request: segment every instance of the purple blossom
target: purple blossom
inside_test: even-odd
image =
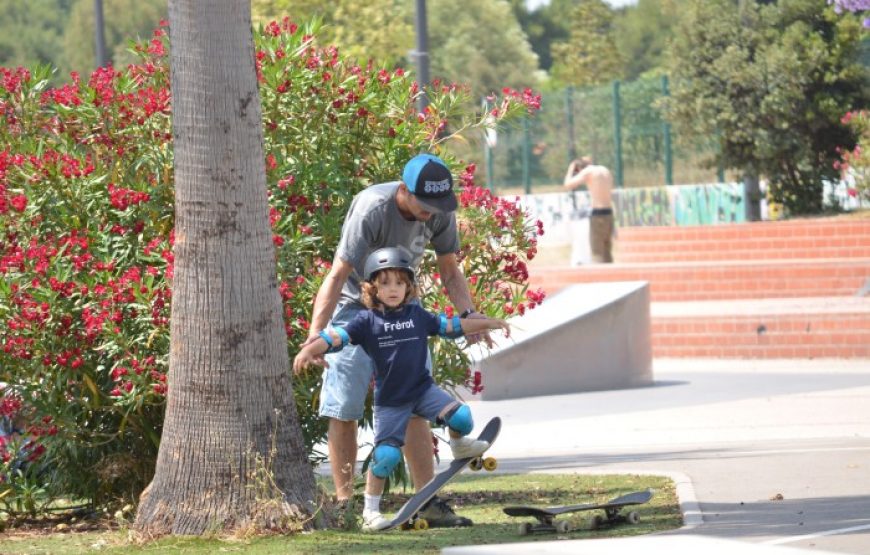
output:
[[[856,13],[867,10],[870,10],[870,0],[827,0],[827,4],[833,4],[836,13],[842,13],[845,11]],[[866,17],[863,21],[863,26],[866,28],[870,28],[870,17]]]

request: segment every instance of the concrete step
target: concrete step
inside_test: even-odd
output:
[[[770,222],[758,222],[694,226],[643,226],[621,227],[618,231],[619,239],[626,241],[681,241],[755,239],[795,238],[860,237],[870,235],[870,217],[866,218],[836,218],[800,219]]]
[[[615,246],[615,259],[619,262],[648,262],[775,259],[802,258],[870,258],[870,220],[841,220],[821,219],[706,226],[637,227],[621,228]]]
[[[818,297],[813,298],[756,299],[700,302],[651,303],[653,357],[777,358],[870,358],[870,297]]]
[[[575,283],[618,281],[650,281],[651,301],[694,301],[799,297],[846,297],[856,295],[870,280],[870,257],[843,259],[800,259],[756,261],[649,263],[602,264],[577,267],[533,267],[530,271],[530,288],[542,287],[548,294],[553,294],[568,285]]]
[[[615,262],[630,263],[732,260],[779,260],[799,258],[870,258],[870,235],[864,238],[844,238],[828,243],[817,240],[806,241],[774,240],[769,242],[756,240],[721,244],[712,244],[708,242],[636,243],[617,243],[614,252]],[[851,245],[844,245],[847,241]]]

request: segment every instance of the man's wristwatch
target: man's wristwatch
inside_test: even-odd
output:
[[[466,318],[470,315],[476,313],[476,310],[472,309],[468,309],[460,313],[460,318]]]

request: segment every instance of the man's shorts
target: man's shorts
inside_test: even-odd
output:
[[[324,417],[347,421],[358,420],[363,417],[366,397],[371,385],[374,363],[361,347],[348,344],[339,352],[326,354],[325,359],[328,365],[323,374],[323,382],[320,399],[319,415]],[[343,326],[352,320],[357,312],[366,309],[361,305],[342,300],[336,307],[329,326]],[[431,358],[427,356],[427,369],[431,370]]]
[[[612,250],[612,240],[614,229],[614,220],[612,209],[593,209],[590,218],[590,242],[591,258],[593,263],[613,263]]]
[[[425,418],[431,422],[435,422],[443,409],[456,401],[451,395],[434,384],[418,399],[399,406],[374,406],[374,416],[375,446],[385,442],[400,447],[404,445],[405,434],[408,422],[413,414]]]

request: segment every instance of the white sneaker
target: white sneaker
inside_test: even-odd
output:
[[[451,438],[449,442],[454,459],[459,459],[475,457],[482,455],[490,446],[489,442],[466,437],[461,437],[457,438]]]
[[[363,520],[363,530],[370,531],[376,531],[381,530],[390,525],[390,521],[383,516],[381,512],[364,510],[362,514]]]

